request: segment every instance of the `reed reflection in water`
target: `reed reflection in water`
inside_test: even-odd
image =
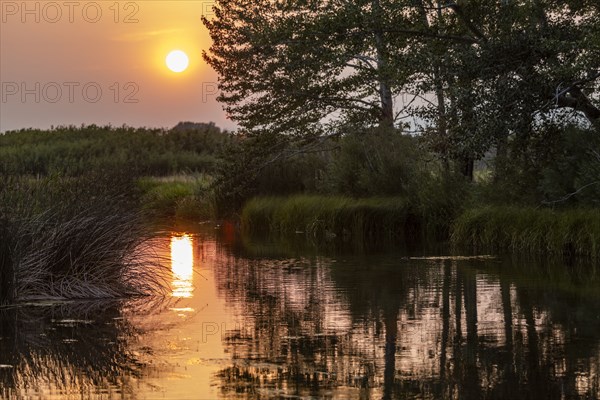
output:
[[[192,298],[194,289],[193,282],[194,263],[193,246],[193,240],[190,235],[184,234],[185,235],[171,237],[170,247],[171,253],[171,267],[173,275],[172,286],[173,287],[172,296],[179,298]]]

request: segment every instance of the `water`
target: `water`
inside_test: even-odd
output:
[[[11,399],[253,399],[262,398],[569,399],[594,399],[600,396],[600,280],[591,266],[519,261],[504,257],[443,257],[403,252],[379,252],[302,249],[288,244],[269,245],[239,241],[229,224],[221,228],[188,235],[178,231],[156,240],[156,251],[170,258],[172,274],[168,296],[111,302],[44,303],[0,310],[0,397]]]

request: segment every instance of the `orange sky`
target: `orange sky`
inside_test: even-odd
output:
[[[152,0],[136,1],[23,1],[0,0],[0,131],[29,127],[48,128],[52,125],[89,123],[157,127],[171,127],[180,121],[213,122],[222,127],[232,129],[234,124],[227,120],[221,106],[215,101],[216,75],[202,60],[200,53],[210,45],[210,38],[200,19],[203,13],[210,15],[212,1],[160,1]],[[164,58],[173,49],[185,50],[190,60],[190,67],[182,74],[173,73],[166,68]]]

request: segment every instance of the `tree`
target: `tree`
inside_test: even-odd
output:
[[[453,159],[465,175],[473,177],[473,162],[494,147],[500,157],[529,163],[531,145],[560,130],[545,128],[585,121],[598,129],[600,110],[598,103],[600,76],[600,7],[595,0],[506,0],[491,2],[468,0],[444,1],[422,0],[382,0],[282,1],[216,0],[214,20],[203,19],[214,42],[204,59],[219,73],[222,94],[219,98],[233,118],[251,132],[270,131],[304,136],[343,131],[345,126],[400,125],[400,117],[413,116],[413,130],[423,134],[430,147],[440,154],[446,165]],[[408,108],[401,110],[395,100],[401,92],[414,96]]]
[[[203,20],[214,42],[209,51],[204,53],[204,58],[219,74],[222,93],[219,98],[225,105],[227,112],[245,128],[251,131],[264,130],[298,134],[334,132],[344,125],[393,125],[396,118],[393,99],[406,80],[403,75],[402,59],[393,52],[406,46],[406,39],[388,32],[392,26],[401,25],[404,17],[392,0],[333,1],[279,1],[217,0],[214,8],[216,18]]]
[[[582,1],[513,0],[492,2],[460,1],[446,3],[425,1],[420,2],[423,9],[422,28],[437,37],[420,40],[419,54],[409,51],[424,68],[414,90],[418,96],[430,97],[430,101],[415,106],[412,111],[420,120],[422,129],[432,147],[445,157],[461,161],[463,172],[472,176],[472,161],[481,157],[493,146],[500,156],[507,155],[509,141],[514,151],[510,156],[526,160],[532,157],[526,150],[542,136],[558,130],[546,128],[584,117],[593,125],[598,124],[599,110],[592,97],[597,97],[600,60],[599,46],[599,10],[597,2]]]

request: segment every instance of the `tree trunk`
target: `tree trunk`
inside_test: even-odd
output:
[[[473,181],[474,177],[474,162],[473,158],[466,156],[461,160],[461,172],[463,176],[468,177],[469,181]]]
[[[375,37],[375,46],[377,54],[377,68],[379,76],[379,92],[381,107],[380,126],[385,127],[393,127],[394,125],[393,98],[389,76],[388,67],[388,61],[389,57],[383,36],[383,30],[379,25],[375,29],[374,39]],[[381,21],[383,12],[379,0],[373,0],[373,8],[376,20]]]

